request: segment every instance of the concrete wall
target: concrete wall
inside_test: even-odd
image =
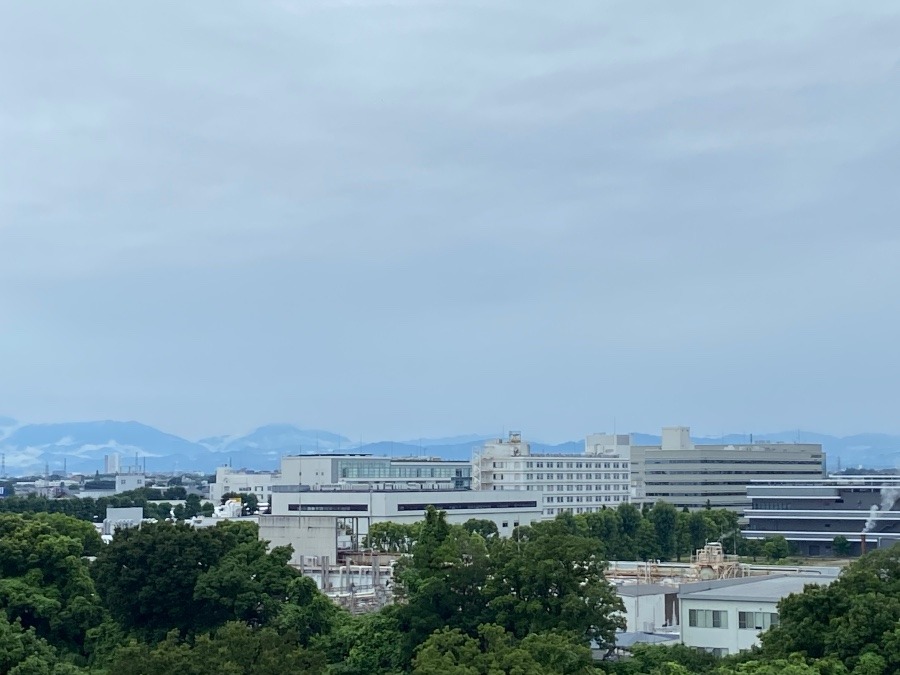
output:
[[[626,632],[657,632],[667,626],[666,605],[666,594],[661,593],[651,595],[619,596],[625,605]],[[670,595],[677,595],[677,589],[673,589]]]
[[[293,546],[292,564],[301,564],[303,557],[327,558],[333,565],[337,559],[337,518],[325,516],[302,517],[296,516],[261,515],[259,519],[259,539],[269,542],[269,548],[289,545]]]

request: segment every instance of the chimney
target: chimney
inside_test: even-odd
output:
[[[866,534],[864,531],[860,536],[860,555],[866,555]]]

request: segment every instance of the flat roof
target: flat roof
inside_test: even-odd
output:
[[[655,584],[639,584],[616,585],[615,590],[618,595],[629,597],[639,597],[651,595],[676,594],[679,590],[679,587],[675,585]]]
[[[679,594],[679,599],[702,600],[776,602],[793,593],[801,593],[807,585],[828,585],[837,577],[823,576],[789,575],[773,575],[753,580],[749,582],[744,579],[734,580],[741,583],[723,585],[709,589],[683,592]]]

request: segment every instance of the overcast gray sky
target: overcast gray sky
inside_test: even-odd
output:
[[[250,0],[226,2],[2,2],[0,2],[0,411],[24,421],[137,419],[189,437],[236,432],[273,420],[330,429],[369,440],[521,428],[528,437],[557,441],[607,429],[655,431],[663,424],[689,424],[698,433],[809,429],[834,433],[899,430],[900,379],[900,6],[895,2],[719,2]]]

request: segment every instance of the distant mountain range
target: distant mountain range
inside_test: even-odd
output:
[[[243,436],[213,436],[192,441],[134,421],[96,421],[67,423],[25,424],[0,415],[0,452],[4,457],[6,473],[10,475],[42,474],[47,466],[52,473],[65,467],[71,472],[94,472],[103,469],[104,455],[120,453],[122,466],[146,466],[148,471],[213,471],[218,466],[227,465],[263,470],[277,469],[281,455],[311,452],[354,452],[393,456],[434,456],[446,459],[469,460],[473,449],[493,437],[478,435],[462,435],[453,437],[379,442],[360,445],[339,434],[322,430],[304,429],[288,424],[273,424],[260,427]],[[900,467],[900,436],[874,433],[841,437],[793,431],[755,435],[754,441],[821,443],[828,455],[829,469],[856,467],[885,468]],[[533,451],[551,453],[583,451],[583,439],[557,444],[531,442]],[[696,444],[748,443],[749,435],[730,434],[722,437],[693,439]],[[635,432],[634,443],[651,445],[660,443],[659,436]]]

